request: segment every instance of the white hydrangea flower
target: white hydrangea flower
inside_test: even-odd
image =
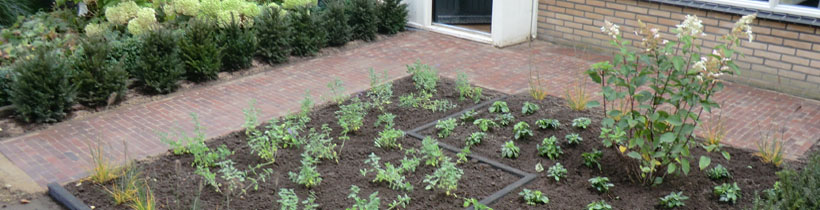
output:
[[[95,23],[90,23],[86,25],[84,29],[86,36],[94,36],[103,34],[108,28],[108,23],[97,24]]]
[[[687,15],[682,23],[676,26],[677,32],[677,37],[690,36],[696,37],[699,36],[704,36],[703,29],[702,21],[698,19],[698,16]]]
[[[126,24],[133,18],[137,17],[137,14],[140,8],[135,2],[131,1],[125,1],[120,3],[113,7],[108,7],[105,11],[105,15],[107,20],[112,23],[119,24]]]
[[[150,31],[154,28],[157,23],[156,14],[155,10],[151,8],[142,8],[137,12],[137,17],[128,22],[128,26],[127,28],[129,32],[136,35],[140,35]]]
[[[198,0],[174,0],[173,3],[176,13],[182,14],[188,16],[195,16],[199,13],[200,5],[200,1]]]

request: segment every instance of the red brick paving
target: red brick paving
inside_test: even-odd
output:
[[[337,78],[342,79],[349,94],[368,88],[369,82],[367,75],[368,69],[387,70],[393,79],[405,76],[405,65],[418,60],[437,67],[445,77],[454,77],[458,71],[466,72],[476,84],[507,93],[515,93],[528,89],[529,66],[537,67],[549,81],[550,95],[561,95],[579,72],[595,61],[606,60],[608,57],[585,53],[539,41],[502,49],[497,49],[487,45],[428,32],[410,32],[359,48],[336,54],[274,68],[259,74],[202,88],[197,88],[174,94],[163,100],[125,107],[97,116],[57,124],[46,129],[0,143],[0,152],[40,184],[54,181],[65,183],[85,177],[89,168],[88,143],[98,139],[110,145],[108,152],[110,157],[122,159],[123,142],[127,142],[129,158],[140,158],[161,154],[167,151],[167,146],[159,140],[158,134],[178,130],[191,131],[193,126],[189,113],[198,115],[208,137],[221,136],[239,129],[244,120],[241,110],[252,100],[256,100],[262,119],[269,119],[297,109],[305,91],[310,90],[315,99],[327,93],[326,84]],[[717,97],[725,101],[723,116],[730,124],[726,143],[752,149],[761,128],[769,128],[771,123],[778,122],[788,128],[785,146],[789,158],[799,157],[820,138],[820,103],[814,101],[739,85],[730,85]],[[797,106],[803,106],[799,111],[793,112]]]

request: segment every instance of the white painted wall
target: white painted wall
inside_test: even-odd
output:
[[[432,20],[432,12],[433,0],[403,0],[408,6],[408,25],[418,28],[446,34],[458,37],[486,43],[490,43],[497,47],[503,47],[523,42],[536,35],[537,0],[494,0],[493,4],[492,25],[492,31],[491,36],[469,33],[461,31],[433,25]]]

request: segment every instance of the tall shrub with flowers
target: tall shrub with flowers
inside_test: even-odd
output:
[[[741,43],[741,36],[746,36],[749,42],[753,41],[752,29],[750,25],[756,16],[753,14],[742,17],[734,26],[731,32],[721,37],[723,43],[713,48],[711,54],[705,55],[700,54],[701,47],[694,44],[696,40],[704,36],[702,22],[695,16],[686,16],[685,20],[672,31],[677,34],[677,41],[663,39],[657,28],[650,28],[639,20],[639,29],[634,33],[642,38],[637,50],[631,50],[632,42],[623,39],[619,26],[607,21],[601,30],[612,38],[610,43],[619,50],[614,55],[613,60],[594,64],[587,72],[594,82],[601,84],[605,117],[602,123],[601,136],[604,146],[616,149],[623,158],[629,160],[631,164],[627,169],[634,181],[644,184],[660,184],[666,175],[690,172],[691,148],[694,144],[692,134],[699,122],[701,114],[720,107],[711,96],[724,88],[719,77],[725,74],[735,74],[739,67],[733,63],[733,57],[741,54],[732,49]],[[701,156],[698,161],[698,167],[702,170],[710,164],[711,160],[708,156]],[[626,101],[627,109],[613,109],[612,104],[616,101]],[[724,151],[723,156],[729,160],[729,154]]]

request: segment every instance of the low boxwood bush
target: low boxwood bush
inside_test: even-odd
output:
[[[222,59],[222,66],[224,70],[233,71],[247,68],[252,65],[253,57],[258,45],[258,41],[255,34],[255,31],[234,21],[232,21],[223,28],[221,30],[220,43],[224,48]]]
[[[407,22],[408,14],[407,5],[401,2],[401,0],[383,0],[383,3],[379,5],[379,18],[380,20],[378,29],[380,33],[389,34],[395,34],[399,32],[404,30]]]
[[[25,122],[56,122],[65,118],[72,105],[75,103],[77,92],[77,86],[71,82],[72,70],[67,60],[56,51],[52,51],[45,48],[40,48],[34,53],[30,59],[20,59],[12,66],[13,70],[16,75],[16,80],[12,85],[10,93],[11,100],[15,107],[17,112]]]
[[[328,1],[323,1],[325,7],[322,15],[323,23],[328,35],[327,43],[331,46],[340,46],[350,41],[352,33],[352,29],[348,22],[350,18],[346,10],[345,0],[330,0]]]
[[[291,53],[291,41],[293,34],[290,24],[290,20],[286,14],[286,11],[276,8],[268,8],[263,10],[262,14],[256,18],[254,29],[258,30],[256,34],[259,41],[258,45],[257,54],[262,58],[264,62],[271,63],[283,63],[287,61]]]
[[[777,173],[779,181],[775,182],[773,188],[763,192],[763,197],[757,196],[754,201],[754,209],[782,209],[786,210],[809,209],[820,209],[820,154],[815,154],[810,157],[809,163],[799,172],[792,169],[786,169]]]
[[[151,32],[144,37],[143,44],[140,50],[140,55],[138,63],[138,70],[135,71],[135,77],[151,91],[159,93],[168,93],[178,89],[178,82],[184,78],[185,71],[180,49],[178,45],[178,35],[171,31],[164,29],[159,29]]]
[[[211,80],[218,78],[218,73],[222,65],[222,54],[223,48],[219,46],[217,40],[219,37],[215,21],[210,21],[199,19],[192,19],[186,28],[185,33],[181,39],[179,44],[183,61],[185,65],[186,76],[189,81],[201,82]]]
[[[126,83],[128,78],[128,74],[122,67],[121,63],[112,62],[108,58],[111,53],[108,43],[104,37],[100,36],[92,36],[82,40],[82,51],[74,64],[75,69],[77,73],[74,78],[74,82],[78,87],[78,92],[77,101],[85,106],[92,107],[107,105],[123,97],[126,89]]]
[[[349,24],[352,28],[352,40],[359,40],[370,41],[375,39],[378,31],[379,19],[378,2],[375,0],[350,0],[347,11],[350,13],[350,17]]]
[[[315,54],[326,44],[327,38],[327,34],[322,25],[322,21],[319,13],[317,12],[316,7],[299,7],[289,13],[292,20],[292,26],[294,33],[292,43],[293,50],[291,54],[298,56],[311,56]]]

